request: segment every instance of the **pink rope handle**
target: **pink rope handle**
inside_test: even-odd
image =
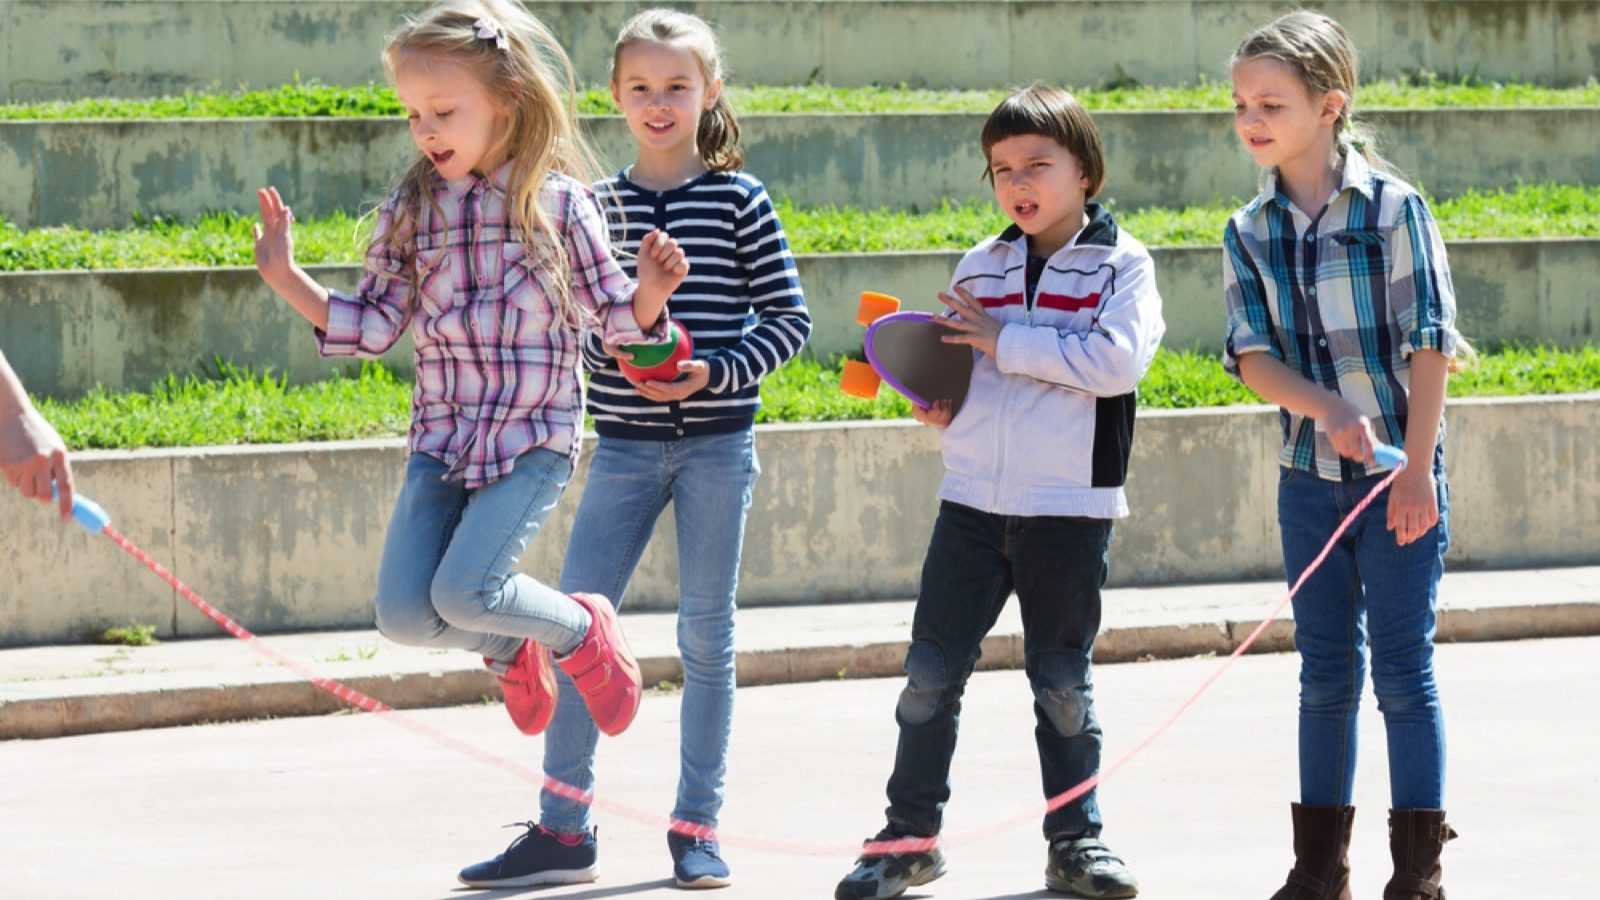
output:
[[[366,711],[482,763],[501,770],[566,799],[645,824],[697,838],[715,839],[732,846],[799,856],[833,856],[856,851],[856,845],[811,844],[758,837],[722,836],[709,826],[657,815],[620,803],[603,799],[531,768],[456,738],[337,680],[322,677],[302,663],[270,647],[257,636],[196,594],[192,589],[112,527],[103,517],[84,526],[92,531],[95,524],[114,543],[153,572],[222,629],[268,659],[350,706]],[[1325,560],[1341,536],[1403,470],[1397,467],[1371,490],[1340,524],[1319,554],[1304,571],[1276,606],[1219,666],[1166,719],[1101,771],[1046,801],[1045,812],[1055,811],[1083,796],[1133,760],[1164,734],[1250,649]],[[863,843],[859,852],[863,856],[924,852],[942,844],[976,842],[1014,827],[1038,815],[1036,808],[1001,821],[947,837],[913,837]]]

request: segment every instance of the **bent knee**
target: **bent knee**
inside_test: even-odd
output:
[[[1088,676],[1087,666],[1066,655],[1053,653],[1043,655],[1038,659],[1030,676],[1030,682],[1036,702],[1056,732],[1062,737],[1073,737],[1085,732],[1091,719],[1092,703],[1092,684]]]
[[[436,573],[430,587],[431,606],[443,621],[454,627],[472,630],[490,610],[490,605],[499,593],[488,585],[482,573],[466,573],[441,568]]]
[[[392,593],[381,593],[375,598],[374,613],[376,628],[385,638],[399,644],[415,646],[426,646],[436,639],[449,626],[439,617],[428,596],[407,597]]]
[[[907,681],[897,704],[897,717],[909,724],[925,724],[933,718],[953,687],[949,666],[941,648],[934,643],[924,640],[916,640],[909,647],[904,665]]]

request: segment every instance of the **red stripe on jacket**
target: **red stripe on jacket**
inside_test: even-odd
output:
[[[1035,307],[1071,312],[1094,307],[1099,304],[1101,294],[1096,292],[1082,297],[1075,297],[1066,295],[1046,293],[1040,293],[1036,295]]]

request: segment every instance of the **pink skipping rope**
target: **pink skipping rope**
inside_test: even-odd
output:
[[[704,825],[661,816],[595,796],[514,761],[461,740],[335,680],[319,676],[306,665],[279,652],[205,600],[110,525],[108,514],[89,498],[74,496],[73,515],[76,522],[91,533],[104,535],[162,579],[210,620],[258,653],[350,706],[375,714],[446,747],[572,801],[643,823],[693,837],[715,839],[730,845],[791,855],[828,856],[857,852],[854,845],[809,844],[756,837],[725,836]],[[1260,637],[1322,563],[1351,524],[1401,472],[1408,461],[1402,449],[1380,444],[1374,454],[1379,463],[1394,469],[1363,498],[1338,527],[1320,552],[1276,606],[1212,673],[1166,719],[1101,771],[1046,801],[1046,811],[1054,811],[1078,799],[1134,759],[1175,724],[1214,685]],[[924,852],[940,844],[976,842],[1037,817],[1036,807],[997,823],[947,837],[913,837],[863,843],[860,853],[864,856]]]

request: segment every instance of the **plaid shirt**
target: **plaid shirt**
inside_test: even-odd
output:
[[[382,244],[369,248],[365,274],[353,294],[330,291],[327,331],[317,331],[318,348],[326,356],[379,357],[412,326],[416,374],[408,446],[448,465],[447,479],[463,479],[467,488],[478,488],[508,474],[521,454],[540,447],[576,456],[581,438],[582,390],[579,374],[581,343],[578,331],[562,324],[542,272],[510,221],[506,191],[510,163],[486,178],[476,175],[436,185],[437,211],[424,202],[415,240],[414,274],[402,271],[405,259]],[[665,340],[665,318],[648,335],[637,327],[632,308],[634,285],[612,256],[603,215],[589,187],[565,176],[549,175],[539,198],[565,243],[574,302],[597,317],[608,342],[620,343]],[[392,195],[379,211],[377,234],[386,232],[398,198]]]
[[[1371,169],[1359,153],[1349,153],[1338,192],[1314,221],[1279,190],[1274,172],[1261,194],[1231,217],[1225,232],[1224,286],[1227,317],[1224,368],[1237,378],[1239,356],[1265,351],[1309,381],[1344,398],[1372,420],[1378,440],[1399,446],[1404,440],[1408,408],[1409,358],[1417,350],[1435,350],[1449,357],[1456,353],[1455,297],[1442,240],[1425,202],[1410,185]],[[1351,480],[1369,474],[1362,464],[1341,459],[1326,436],[1311,419],[1280,409],[1284,443],[1279,463],[1332,480]]]

